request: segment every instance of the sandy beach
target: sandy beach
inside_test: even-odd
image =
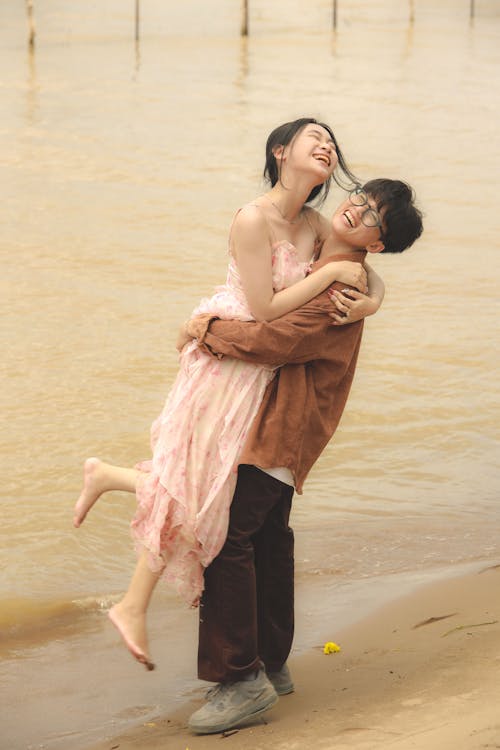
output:
[[[201,690],[173,713],[157,717],[123,735],[100,742],[92,750],[135,750],[146,747],[150,750],[207,750],[220,746],[221,737],[234,750],[325,748],[368,750],[391,747],[395,750],[476,750],[500,747],[499,675],[500,665],[500,565],[491,563],[461,577],[449,577],[423,586],[374,612],[357,624],[335,635],[342,652],[325,656],[319,643],[290,662],[296,686],[296,693],[281,698],[277,706],[252,724],[224,735],[194,736],[186,727],[187,718],[204,697]]]

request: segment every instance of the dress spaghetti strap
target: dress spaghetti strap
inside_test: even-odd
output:
[[[306,207],[304,213],[307,223],[312,231],[314,238],[313,255],[311,263],[318,260],[319,256],[323,243],[322,239],[318,232],[317,227],[313,226],[310,219],[309,214],[309,207]]]

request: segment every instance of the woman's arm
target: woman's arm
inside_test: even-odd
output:
[[[346,293],[333,290],[329,294],[330,298],[336,309],[331,315],[334,320],[334,325],[341,325],[354,322],[373,314],[377,312],[381,305],[385,294],[385,284],[379,275],[367,264],[365,264],[368,275],[368,283],[369,289],[368,294],[363,294],[354,290],[345,290]]]
[[[272,284],[271,259],[272,250],[268,227],[259,209],[248,205],[238,213],[232,228],[232,250],[235,256],[243,287],[251,312],[257,321],[271,321],[301,306],[319,294],[335,281],[354,286],[361,291],[366,291],[366,272],[361,264],[348,261],[331,261],[314,273],[286,289],[275,293]]]

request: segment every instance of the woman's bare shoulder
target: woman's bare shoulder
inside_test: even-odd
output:
[[[256,201],[243,205],[237,212],[234,218],[233,225],[233,231],[239,232],[240,231],[256,231],[266,229],[266,215],[265,208]]]

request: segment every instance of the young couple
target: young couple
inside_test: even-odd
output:
[[[384,284],[365,261],[367,253],[402,252],[420,236],[423,224],[410,187],[399,180],[377,179],[360,186],[347,166],[330,127],[307,117],[276,127],[267,140],[265,172],[271,188],[237,213],[229,233],[229,265],[226,283],[212,298],[203,300],[179,335],[180,371],[152,431],[152,459],[132,469],[114,466],[92,457],[85,462],[83,489],[75,507],[74,526],[80,526],[93,504],[107,490],[135,491],[139,503],[131,528],[140,555],[128,591],[108,615],[134,657],[149,669],[154,668],[149,654],[146,629],[146,611],[158,578],[165,577],[189,604],[200,607],[198,677],[218,684],[208,694],[206,704],[192,715],[188,725],[196,733],[216,733],[245,722],[274,705],[280,695],[294,691],[286,663],[293,639],[293,533],[288,524],[293,491],[300,493],[307,474],[336,429],[348,397],[360,344],[364,317],[375,313],[383,300]],[[326,198],[332,178],[340,185],[342,177],[350,182],[352,190],[329,222],[308,203]]]

